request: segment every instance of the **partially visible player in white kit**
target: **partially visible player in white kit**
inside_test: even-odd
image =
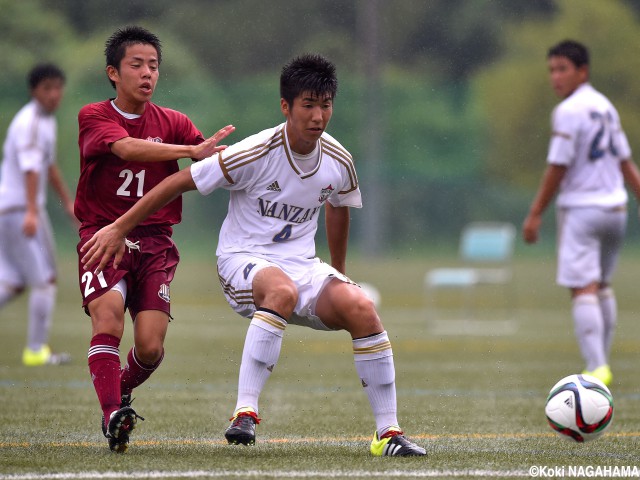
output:
[[[359,287],[345,276],[346,256],[350,216],[349,207],[361,207],[361,196],[351,154],[324,130],[331,117],[337,86],[334,65],[319,55],[304,55],[293,60],[283,68],[280,81],[281,91],[280,108],[287,122],[252,136],[167,178],[145,195],[126,213],[113,223],[97,232],[83,248],[85,266],[100,272],[115,253],[114,266],[119,263],[124,251],[124,237],[147,216],[183,192],[196,189],[205,195],[221,187],[230,191],[228,214],[221,228],[217,250],[219,279],[229,304],[240,315],[251,318],[241,362],[237,403],[225,437],[230,444],[254,445],[259,396],[278,360],[285,328],[291,323],[321,330],[347,330],[352,338],[355,364],[375,417],[377,428],[369,451],[376,456],[426,455],[426,451],[405,437],[398,424],[394,364],[390,341],[372,302]],[[315,257],[315,239],[320,211],[324,204],[331,265]]]
[[[557,95],[564,99],[555,109],[552,116],[552,133],[547,160],[548,165],[523,227],[523,239],[530,244],[536,242],[543,212],[557,192],[558,256],[557,283],[570,289],[575,332],[586,367],[584,373],[589,373],[609,385],[612,380],[609,357],[617,319],[617,303],[611,284],[625,233],[627,220],[627,196],[625,181],[640,200],[640,174],[631,157],[631,152],[616,109],[606,97],[594,89],[589,82],[589,55],[586,46],[568,39],[551,48],[547,57],[552,87]]]
[[[51,183],[68,215],[75,221],[73,213],[73,202],[56,163],[57,126],[54,114],[63,98],[65,76],[61,69],[53,64],[38,64],[30,72],[28,77],[31,99],[15,116],[10,124],[4,144],[3,159],[0,171],[0,308],[27,288],[30,290],[29,297],[27,344],[24,349],[22,359],[24,365],[31,366],[66,363],[71,358],[65,353],[52,353],[48,344],[56,297],[56,278],[55,249],[50,221],[46,210],[47,184]]]

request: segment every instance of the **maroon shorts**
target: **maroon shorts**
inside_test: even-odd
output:
[[[179,260],[179,253],[175,244],[170,236],[151,227],[138,227],[127,236],[128,244],[125,248],[125,253],[116,271],[113,267],[113,259],[111,259],[99,275],[95,275],[92,271],[86,270],[80,260],[85,253],[80,254],[80,248],[92,237],[91,233],[83,234],[77,247],[79,258],[79,284],[83,300],[82,305],[88,313],[87,305],[93,300],[108,292],[122,279],[126,281],[127,295],[124,309],[128,309],[133,320],[140,311],[157,310],[170,314],[170,284],[173,279]]]

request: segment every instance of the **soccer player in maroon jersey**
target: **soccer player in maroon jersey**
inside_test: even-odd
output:
[[[155,35],[141,27],[133,26],[117,30],[106,42],[106,73],[116,92],[115,98],[84,106],[78,114],[81,169],[75,204],[75,213],[80,223],[78,250],[100,228],[113,222],[163,179],[179,170],[178,158],[203,159],[227,148],[217,144],[235,129],[232,125],[225,127],[206,140],[185,114],[153,104],[151,100],[158,79],[161,60],[161,43]],[[139,417],[131,406],[131,392],[148,378],[160,365],[164,354],[163,344],[170,318],[170,287],[179,259],[178,251],[171,238],[172,226],[181,220],[181,198],[177,198],[150,217],[132,232],[127,239],[128,251],[125,259],[115,270],[111,264],[100,274],[86,271],[79,262],[79,281],[84,307],[92,322],[92,335],[88,356],[89,371],[103,412],[102,429],[112,451],[123,452],[128,448],[129,435]],[[119,348],[124,329],[126,308],[133,319],[134,345],[129,352],[125,366],[121,369]]]

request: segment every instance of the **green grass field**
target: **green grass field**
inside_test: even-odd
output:
[[[608,434],[589,444],[571,444],[556,437],[547,426],[543,410],[547,391],[560,378],[583,368],[574,337],[567,293],[554,285],[554,256],[519,256],[514,266],[513,309],[508,309],[494,291],[481,292],[474,322],[463,323],[453,295],[442,295],[438,313],[426,309],[421,280],[427,269],[455,262],[441,258],[404,258],[399,255],[383,260],[354,261],[349,272],[354,280],[376,284],[382,292],[381,314],[393,344],[397,374],[399,419],[408,436],[427,447],[429,458],[372,458],[367,450],[375,423],[353,366],[351,344],[346,332],[324,333],[290,325],[286,333],[281,358],[261,398],[261,416],[256,447],[226,446],[223,435],[234,406],[238,367],[247,321],[235,315],[223,301],[212,260],[186,254],[172,288],[174,322],[170,325],[163,367],[134,393],[136,410],[147,419],[139,424],[126,455],[111,454],[99,428],[100,411],[85,364],[91,325],[79,306],[74,258],[60,260],[61,284],[51,345],[72,352],[74,363],[61,367],[26,368],[19,363],[26,330],[26,298],[21,298],[0,313],[0,480],[104,478],[318,478],[529,477],[530,467],[619,467],[640,465],[640,417],[638,377],[640,346],[640,296],[638,292],[640,254],[625,251],[616,279],[620,316],[613,358],[615,416]],[[127,327],[121,350],[123,358],[131,344],[131,327]]]

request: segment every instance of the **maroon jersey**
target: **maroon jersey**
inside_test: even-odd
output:
[[[174,110],[147,103],[143,115],[135,119],[127,119],[114,109],[110,100],[87,105],[79,111],[79,143],[81,167],[75,202],[75,214],[81,223],[80,236],[96,231],[103,226],[110,224],[127,211],[146,193],[165,178],[179,170],[178,160],[158,162],[141,162],[125,161],[112,153],[110,148],[111,144],[125,137],[131,137],[156,142],[184,145],[195,145],[204,141],[204,137],[187,116]],[[171,225],[181,222],[182,198],[178,198],[147,218],[141,225],[165,227],[170,233]]]

